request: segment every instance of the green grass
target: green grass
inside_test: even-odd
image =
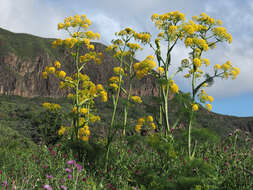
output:
[[[187,115],[181,106],[182,101],[187,101],[188,97],[182,94],[175,97],[170,105],[170,113],[172,124],[180,113],[180,126],[173,131],[174,140],[164,136],[162,130],[152,136],[141,136],[133,130],[138,118],[148,114],[156,118],[158,109],[156,97],[144,97],[141,105],[130,106],[128,132],[129,136],[122,138],[123,99],[121,97],[116,120],[118,126],[111,145],[108,168],[104,168],[106,147],[106,129],[109,125],[112,109],[110,103],[104,103],[96,102],[96,112],[102,118],[99,123],[91,125],[91,136],[89,143],[71,142],[58,136],[57,131],[60,124],[67,121],[68,110],[71,110],[71,102],[64,98],[57,99],[51,98],[25,98],[17,96],[0,96],[0,183],[7,183],[9,187],[15,187],[19,189],[42,189],[44,185],[48,184],[54,189],[63,189],[63,185],[69,189],[121,189],[131,190],[136,189],[140,190],[151,189],[164,190],[171,189],[175,190],[220,189],[237,189],[241,190],[252,189],[253,185],[253,177],[250,173],[253,169],[253,154],[251,150],[252,140],[243,131],[239,132],[227,129],[231,136],[226,132],[214,131],[215,127],[203,127],[197,115],[192,134],[193,142],[197,142],[195,159],[189,160],[187,154],[187,133],[186,129]],[[44,102],[53,102],[62,105],[62,111],[57,114],[47,114],[46,110],[40,105]],[[199,112],[199,116],[210,119],[209,125],[213,125],[210,114],[203,110]],[[75,164],[70,166],[67,162],[75,159]],[[78,171],[78,164],[82,165],[82,170]],[[66,168],[72,169],[68,174]],[[217,128],[220,123],[216,120]],[[44,137],[42,131],[47,132]],[[246,141],[246,135],[250,140]]]

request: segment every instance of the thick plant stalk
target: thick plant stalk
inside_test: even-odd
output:
[[[123,132],[123,136],[127,135],[126,134],[127,117],[128,115],[128,105],[130,100],[132,89],[132,78],[130,78],[129,90],[127,98],[127,103],[124,108],[124,117]],[[132,68],[133,60],[132,60],[130,65],[129,72],[129,76],[131,77],[132,72]]]
[[[76,95],[76,99],[75,102],[76,100],[77,113],[77,117],[75,131],[76,141],[78,138],[78,134],[79,124],[80,112],[79,97],[79,87],[80,77],[79,62],[79,48],[80,50],[79,44],[77,47],[75,59],[75,64],[77,72],[77,80],[75,88],[76,92],[75,91]]]
[[[191,110],[190,119],[188,129],[188,154],[190,159],[194,158],[193,157],[193,155],[191,149],[191,136],[192,122],[194,114],[193,110]],[[192,81],[192,89],[193,101],[193,105],[195,102],[195,98],[196,94],[195,90],[196,76],[194,71]]]
[[[189,124],[188,129],[188,155],[190,159],[192,158],[191,145],[191,136],[192,122],[193,112],[191,112]]]
[[[109,129],[109,134],[107,136],[106,154],[105,163],[105,167],[104,169],[106,172],[108,163],[110,149],[111,141],[111,131],[114,124],[115,117],[118,103],[119,99],[120,92],[121,88],[122,76],[121,70],[123,63],[123,55],[121,55],[120,61],[120,65],[119,80],[118,91],[117,89],[116,101],[113,96],[113,103],[114,107],[112,116],[111,123]],[[126,47],[125,45],[122,52],[124,52]]]

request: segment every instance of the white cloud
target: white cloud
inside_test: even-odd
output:
[[[110,44],[111,41],[113,36],[114,36],[115,32],[117,32],[122,29],[121,28],[120,23],[119,23],[115,20],[113,18],[109,18],[108,16],[102,14],[98,14],[98,15],[91,16],[90,19],[92,20],[93,24],[94,32],[99,32],[101,35],[101,40],[103,43]]]
[[[17,0],[1,0],[0,13],[0,26],[6,29],[14,32],[23,33],[28,33],[44,37],[56,37],[60,35],[57,31],[57,24],[62,17],[60,13],[55,9],[45,2],[37,0],[21,0],[23,1]]]

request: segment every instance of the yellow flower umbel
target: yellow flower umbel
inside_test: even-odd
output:
[[[133,102],[135,102],[141,104],[142,102],[141,98],[138,96],[132,96],[131,98]]]
[[[156,126],[153,121],[154,121],[153,117],[150,115],[146,117],[142,117],[138,119],[137,124],[135,127],[135,131],[138,133],[142,132],[141,131],[141,130],[145,130],[145,129],[149,132],[151,132],[156,129]]]
[[[143,61],[135,63],[134,68],[135,73],[137,78],[140,79],[141,79],[145,76],[153,69],[156,67],[156,64],[154,60],[154,57],[150,55],[151,56],[147,56]]]
[[[46,102],[42,104],[42,106],[50,111],[57,111],[62,108],[61,107],[59,104],[50,103]]]
[[[196,58],[194,58],[193,63],[196,67],[201,67],[202,63],[202,61],[200,59]]]
[[[194,111],[198,111],[199,108],[197,104],[193,104],[192,107],[193,112]]]
[[[90,132],[89,128],[87,125],[83,127],[78,130],[78,138],[83,141],[88,141],[89,140]]]
[[[61,69],[61,63],[59,61],[55,61],[54,64],[55,67],[59,69],[60,67]]]
[[[210,110],[211,112],[212,108],[211,104],[206,104],[206,107],[209,112]]]
[[[164,72],[164,68],[162,67],[158,67],[158,72],[159,74],[163,74]]]
[[[169,85],[169,87],[172,93],[178,93],[179,92],[179,88],[175,82],[173,81],[175,80],[170,80]]]
[[[67,129],[63,126],[62,125],[58,131],[58,135],[60,136],[64,135],[64,134],[66,130]]]
[[[42,77],[45,79],[47,79],[48,74],[47,73],[45,70],[43,73],[42,71]]]

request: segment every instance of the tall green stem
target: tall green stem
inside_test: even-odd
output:
[[[193,112],[191,112],[189,124],[188,129],[188,153],[190,159],[192,155],[191,152],[191,132],[192,124]]]
[[[106,153],[105,166],[104,170],[106,171],[108,163],[109,154],[111,141],[111,131],[114,123],[116,111],[117,109],[118,102],[121,89],[122,75],[121,70],[123,63],[123,59],[124,55],[122,54],[120,58],[120,66],[119,79],[119,83],[117,91],[116,99],[115,101],[113,97],[113,103],[114,107],[112,116],[111,123],[109,129],[109,134],[107,136],[107,142],[106,149],[107,149]],[[125,45],[122,52],[124,52],[126,47],[126,45]]]
[[[132,80],[131,76],[132,72],[132,68],[133,60],[131,60],[131,62],[129,70],[130,81],[129,82],[129,90],[127,98],[127,103],[124,107],[124,117],[123,132],[123,136],[127,135],[126,134],[127,117],[128,115],[128,107],[131,95],[132,87]]]
[[[192,109],[190,115],[190,119],[188,129],[188,153],[190,160],[193,156],[192,157],[191,145],[191,136],[192,122],[194,113]],[[195,89],[196,77],[195,72],[193,72],[192,83],[192,89],[193,105],[195,102],[195,98],[196,94]]]
[[[76,50],[75,59],[75,63],[77,74],[77,80],[75,88],[76,92],[75,91],[76,95],[76,98],[75,98],[77,110],[77,116],[76,120],[75,133],[76,139],[78,139],[78,134],[79,124],[80,112],[79,97],[79,88],[80,78],[79,63],[79,48],[80,50],[79,43]]]

